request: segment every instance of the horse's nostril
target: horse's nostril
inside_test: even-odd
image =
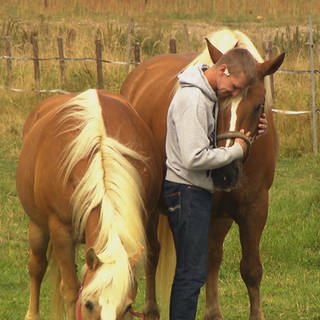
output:
[[[94,307],[94,305],[89,299],[87,302],[86,300],[85,307],[90,311],[92,311]]]

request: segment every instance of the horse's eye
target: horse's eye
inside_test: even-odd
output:
[[[132,304],[128,304],[126,308],[124,309],[123,316],[124,316],[130,312],[131,309],[132,311]]]
[[[257,105],[256,106],[256,111],[258,112],[262,112],[264,109],[264,104],[262,103]]]
[[[86,300],[85,307],[90,311],[92,311],[94,309],[94,305],[89,299],[87,302]]]
[[[125,313],[129,312],[132,307],[132,304],[130,304],[126,307],[125,312]]]

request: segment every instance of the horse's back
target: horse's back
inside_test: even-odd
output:
[[[157,96],[161,94],[163,90],[167,90],[173,82],[176,82],[176,75],[191,61],[194,56],[193,54],[165,54],[163,55],[159,55],[145,61],[130,72],[123,83],[120,92],[135,106],[136,110],[140,104],[140,100],[142,96],[147,90],[151,90],[150,95],[151,101],[155,97],[151,95],[158,92]]]
[[[154,134],[156,141],[157,148],[163,155],[166,127],[166,120],[167,110],[174,93],[175,86],[176,86],[178,73],[192,61],[194,54],[167,54],[154,57],[146,61],[134,69],[126,78],[121,88],[121,94],[125,96],[130,102],[149,127]]]
[[[61,160],[66,148],[78,135],[78,130],[69,130],[73,125],[77,126],[78,120],[68,120],[67,127],[61,125],[61,113],[57,112],[61,106],[77,96],[73,94],[52,97],[45,100],[34,108],[25,122],[23,134],[24,136],[17,169],[17,190],[22,204],[27,214],[39,224],[46,225],[48,216],[59,211],[60,217],[67,224],[71,223],[70,199],[74,190],[89,166],[91,154],[85,159],[79,159],[72,172],[66,186],[61,175]],[[101,114],[107,135],[111,138],[142,155],[146,160],[144,165],[140,161],[130,160],[140,175],[145,189],[149,191],[146,205],[150,207],[156,203],[155,199],[160,192],[159,179],[162,175],[159,156],[154,149],[152,132],[124,97],[104,90],[98,90],[97,99],[101,108]]]

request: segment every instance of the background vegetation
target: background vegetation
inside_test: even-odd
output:
[[[0,56],[6,55],[5,45],[5,37],[9,36],[11,40],[11,56],[26,58],[21,60],[12,60],[13,73],[10,87],[34,90],[36,86],[33,69],[31,35],[37,35],[40,58],[58,58],[57,37],[62,37],[64,42],[64,53],[66,58],[95,58],[95,39],[101,40],[103,47],[103,59],[114,61],[134,61],[133,46],[137,42],[141,47],[141,60],[169,51],[169,39],[176,38],[178,52],[194,51],[199,53],[204,47],[204,36],[224,26],[240,29],[249,35],[263,56],[265,55],[264,46],[267,41],[272,41],[272,55],[285,51],[287,56],[281,70],[310,70],[309,59],[309,47],[308,16],[320,8],[320,3],[316,1],[269,1],[265,0],[258,3],[250,0],[228,1],[178,1],[133,0],[85,1],[78,0],[68,1],[57,0],[19,1],[10,0],[3,4],[0,10]],[[65,81],[60,80],[58,59],[40,62],[40,89],[60,88],[69,91],[81,91],[97,85],[95,61],[66,61]],[[311,94],[310,73],[285,73],[280,71],[275,74],[275,107],[284,110],[311,110]],[[299,155],[312,151],[311,114],[292,116],[276,114],[275,117],[280,135],[282,155]],[[117,92],[122,82],[132,65],[104,64],[104,87]],[[313,34],[316,75],[316,89],[319,93],[319,71],[320,56],[319,45],[320,33],[319,16],[313,16]],[[6,81],[6,62],[3,58],[0,67],[0,88],[4,88]],[[318,93],[316,105],[319,106]],[[7,94],[5,89],[0,95]],[[38,96],[40,101],[45,95]]]
[[[133,60],[132,44],[139,42],[142,48],[141,60],[168,51],[170,38],[176,38],[178,51],[201,51],[204,45],[203,37],[218,28],[225,26],[242,30],[250,36],[263,55],[263,41],[273,41],[273,54],[286,51],[286,59],[281,69],[309,70],[309,52],[308,15],[320,11],[320,1],[242,0],[235,1],[143,0],[70,0],[45,0],[28,1],[9,0],[2,4],[0,10],[0,56],[5,55],[5,36],[11,36],[13,56],[32,57],[31,35],[36,33],[39,42],[40,57],[57,57],[56,37],[61,36],[64,40],[66,57],[95,57],[94,39],[102,39],[104,58],[117,61]],[[263,236],[261,248],[265,271],[262,287],[264,308],[267,320],[290,319],[320,320],[320,314],[320,218],[320,157],[312,155],[311,120],[310,115],[294,116],[274,114],[280,140],[280,154],[275,181],[271,191],[269,220]],[[5,88],[6,70],[5,60],[0,60],[0,269],[0,313],[2,319],[15,320],[23,319],[28,303],[27,252],[27,218],[23,215],[15,189],[15,167],[21,143],[21,131],[25,118],[35,104],[50,94],[34,92],[33,68],[32,61],[13,61],[13,76],[11,87],[28,89],[23,93],[10,91]],[[226,253],[220,280],[223,310],[226,319],[248,319],[248,299],[238,271],[240,252],[237,230],[234,226],[225,245]],[[68,62],[66,68],[66,82],[60,81],[57,61],[42,61],[41,66],[41,89],[63,88],[68,91],[80,91],[96,86],[96,67],[94,62]],[[287,110],[311,110],[311,101],[309,74],[289,74],[278,72],[275,76],[275,108]],[[105,87],[117,92],[130,66],[105,64]],[[319,70],[319,57],[320,17],[313,15],[315,51],[315,67]],[[50,305],[47,285],[45,282],[42,311],[45,319]],[[202,317],[204,309],[204,298],[202,294],[199,308],[198,319]],[[141,282],[137,309],[142,305],[143,280]],[[319,73],[316,82],[317,106],[319,106]]]

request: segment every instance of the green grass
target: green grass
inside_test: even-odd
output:
[[[26,264],[27,252],[26,241],[27,237],[26,218],[22,215],[15,189],[15,163],[8,160],[0,159],[1,178],[0,183],[0,199],[1,203],[0,220],[0,257],[1,255],[0,264],[1,275],[0,280],[0,300],[4,302],[0,308],[3,319],[22,319],[22,313],[17,310],[19,305],[25,306],[27,299],[20,299],[27,296],[27,291]]]
[[[296,158],[281,158],[278,163],[275,181],[271,191],[269,217],[262,241],[261,251],[264,267],[264,276],[262,284],[262,301],[266,317],[270,320],[283,319],[290,320],[303,319],[307,320],[320,318],[320,176],[319,168],[320,157],[307,156]],[[15,173],[16,161],[1,156],[0,161],[1,178],[0,183],[0,198],[1,202],[0,215],[0,266],[1,273],[0,282],[0,301],[0,312],[2,319],[11,320],[22,320],[27,307],[28,297],[27,250],[27,219],[20,206],[15,189]],[[226,239],[224,260],[220,276],[221,303],[225,319],[243,320],[248,318],[248,301],[245,287],[241,279],[238,269],[240,257],[240,248],[237,228],[235,225]],[[42,301],[42,313],[46,315],[50,305],[48,285],[45,280]],[[143,302],[143,274],[141,273],[139,294],[136,308],[141,309]],[[202,318],[204,310],[204,295],[202,292],[199,304],[198,320]],[[1,149],[4,144],[1,136]]]
[[[277,311],[280,319],[294,319],[295,314],[297,319],[316,319],[320,317],[320,275],[319,271],[320,263],[320,177],[319,169],[320,159],[309,156],[305,156],[298,159],[284,158],[279,161],[276,178],[271,194],[271,204],[269,220],[265,231],[262,243],[262,252],[265,256],[266,277],[265,282],[275,282],[270,288],[266,287],[268,309],[273,313]],[[275,301],[279,305],[274,309]]]

